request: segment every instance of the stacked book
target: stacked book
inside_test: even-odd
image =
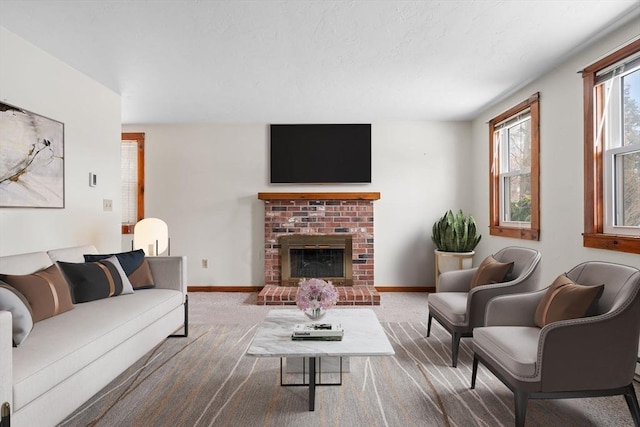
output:
[[[296,324],[292,333],[292,340],[307,340],[330,341],[341,341],[344,334],[341,324],[319,323],[313,323],[309,324]]]

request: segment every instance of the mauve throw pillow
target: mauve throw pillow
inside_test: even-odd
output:
[[[14,288],[0,281],[0,311],[9,311],[12,315],[12,337],[14,346],[19,346],[29,335],[33,327],[33,316],[31,308],[26,298]]]
[[[128,276],[133,286],[134,290],[154,288],[155,286],[154,280],[151,271],[150,267],[146,259],[144,259],[140,266],[135,270]]]
[[[564,274],[556,278],[539,303],[535,312],[534,321],[537,326],[541,328],[548,324],[559,321],[584,317],[592,305],[597,302],[604,290],[604,285],[590,286],[586,286],[578,284],[573,281]]]
[[[45,269],[30,275],[4,275],[0,276],[1,280],[18,290],[27,300],[33,312],[33,321],[37,322],[64,312],[71,310],[73,306],[69,287],[56,265],[53,265]]]
[[[499,283],[503,281],[513,268],[514,262],[504,263],[498,261],[491,255],[482,261],[471,281],[470,288],[472,289],[477,286],[489,284]]]
[[[152,288],[155,286],[152,274],[143,250],[138,250],[112,254],[84,254],[85,261],[89,262],[102,260],[114,256],[118,259],[134,290],[141,289]]]
[[[96,262],[80,263],[75,263],[57,262],[69,281],[72,296],[75,303],[82,303],[110,297],[120,295],[123,289],[122,281],[118,272],[114,264],[106,260]]]

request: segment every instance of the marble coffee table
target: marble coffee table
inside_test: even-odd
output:
[[[339,385],[316,383],[316,362],[321,357],[353,357],[384,356],[395,355],[394,351],[374,312],[370,309],[360,308],[335,308],[328,311],[320,321],[311,321],[299,309],[277,309],[269,311],[265,319],[259,326],[246,354],[255,357],[300,357],[309,358],[309,410],[313,411],[315,407],[315,387],[321,385]],[[291,339],[291,333],[295,324],[316,322],[331,323],[341,323],[344,330],[344,336],[342,341],[295,341]]]

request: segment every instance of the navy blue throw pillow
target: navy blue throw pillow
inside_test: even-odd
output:
[[[86,262],[93,262],[102,260],[112,256],[116,256],[126,275],[129,276],[141,265],[146,255],[142,249],[138,249],[138,250],[113,254],[85,254],[84,258]]]

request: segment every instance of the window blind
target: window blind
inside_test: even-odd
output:
[[[596,73],[596,85],[612,79],[621,75],[626,74],[640,67],[640,51],[608,67],[601,70]]]
[[[121,174],[122,196],[122,224],[135,224],[137,221],[137,209],[138,167],[138,157],[137,141],[121,141]]]

